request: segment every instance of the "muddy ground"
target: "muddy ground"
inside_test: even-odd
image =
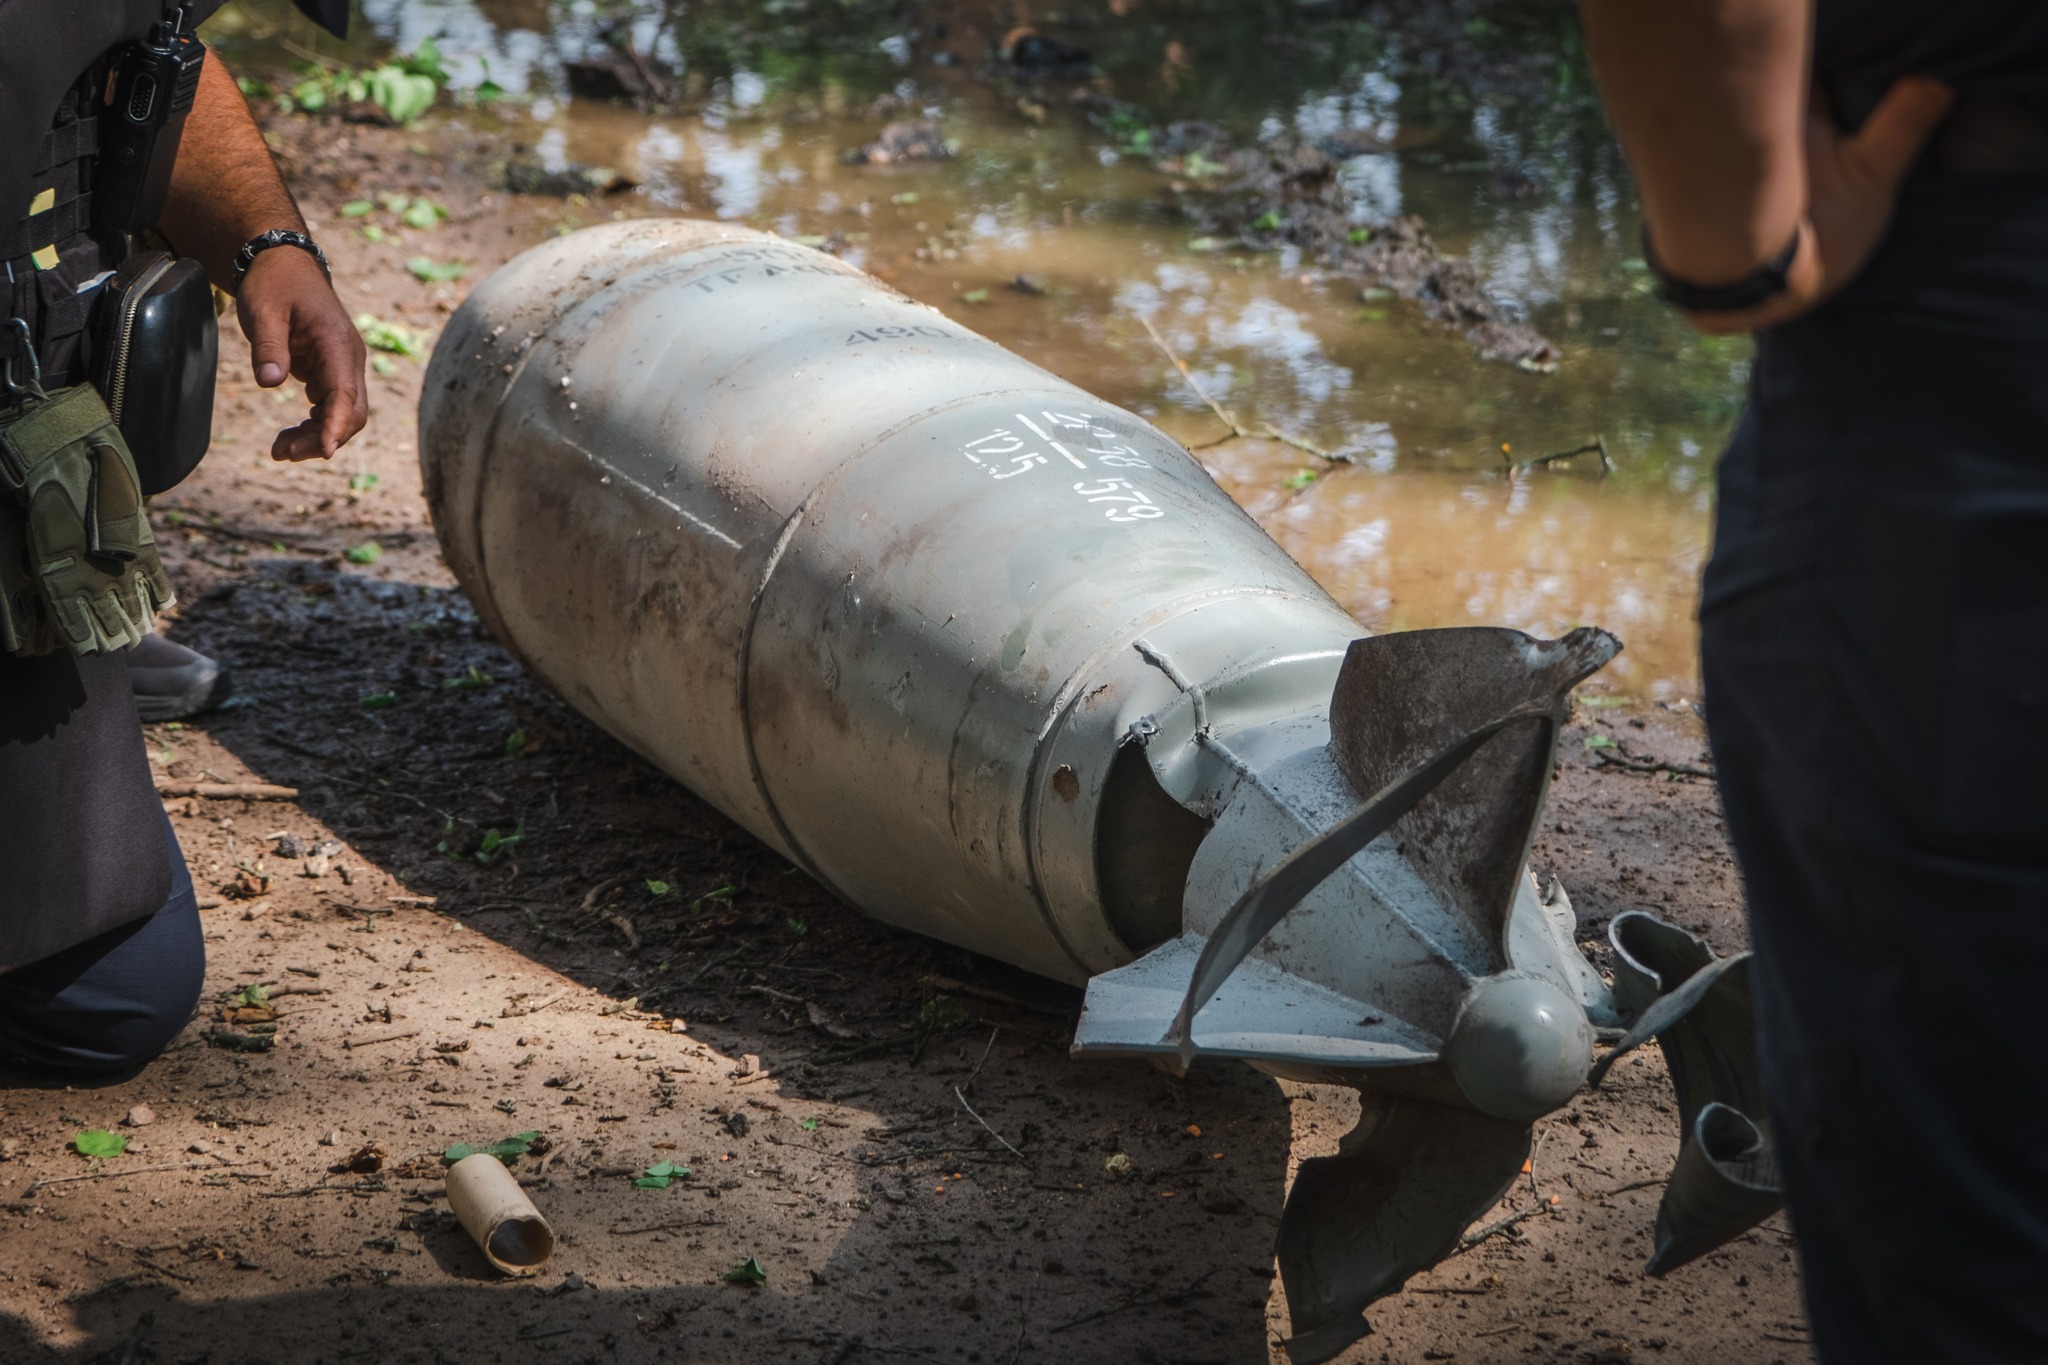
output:
[[[229,327],[215,452],[199,474],[157,504],[156,526],[184,600],[170,633],[234,666],[235,705],[189,725],[150,727],[146,739],[164,783],[280,783],[295,800],[172,798],[167,803],[203,896],[210,962],[203,1012],[164,1057],[130,1080],[74,1089],[11,1076],[0,1093],[0,1362],[708,1361],[1243,1362],[1273,1358],[1289,1327],[1268,1251],[1293,1160],[1331,1151],[1357,1109],[1347,1093],[1212,1064],[1179,1081],[1142,1065],[1079,1064],[1065,1056],[1079,992],[865,920],[541,690],[482,631],[438,559],[415,468],[416,360],[376,377],[373,425],[333,466],[273,466],[266,449],[296,403],[254,389]],[[1662,1282],[1643,1277],[1658,1189],[1678,1145],[1668,1087],[1653,1048],[1539,1127],[1532,1169],[1491,1217],[1557,1203],[1423,1276],[1372,1311],[1375,1331],[1344,1360],[1799,1361],[1808,1359],[1790,1236],[1781,1218]],[[403,266],[415,254],[470,262],[470,282],[517,250],[610,207],[491,192],[489,140],[292,121],[271,126],[351,306],[431,335],[467,283],[420,284]],[[1710,781],[1600,765],[1600,752],[1697,765],[1703,741],[1690,707],[1582,707],[1535,862],[1570,889],[1589,945],[1623,908],[1656,909],[1729,951],[1741,946],[1740,900]],[[532,1130],[545,1141],[514,1167],[562,1236],[557,1259],[536,1281],[500,1280],[452,1223],[439,1180],[441,1150]],[[454,215],[438,230],[363,241],[339,206],[375,192],[431,195]],[[101,1126],[130,1134],[128,1154],[96,1166],[67,1149],[76,1132]],[[665,1189],[636,1188],[634,1177],[663,1160],[692,1168]],[[898,285],[941,302],[948,284],[908,263]],[[236,1013],[229,998],[267,985],[268,1005]],[[375,1143],[383,1168],[349,1172],[347,1158]],[[765,1283],[726,1278],[753,1257]]]

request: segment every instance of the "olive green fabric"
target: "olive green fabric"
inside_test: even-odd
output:
[[[100,396],[90,385],[77,385],[48,395],[32,388],[16,406],[0,413],[0,477],[14,497],[0,504],[0,645],[15,655],[36,655],[66,649],[82,655],[132,647],[151,629],[156,615],[175,600],[155,549],[132,458]]]

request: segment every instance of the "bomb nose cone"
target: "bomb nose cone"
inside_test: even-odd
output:
[[[1561,1107],[1584,1082],[1591,1060],[1593,1033],[1582,1008],[1553,985],[1528,975],[1508,974],[1481,979],[1468,991],[1443,1053],[1455,1082],[1476,1108],[1496,1117],[1531,1120]]]

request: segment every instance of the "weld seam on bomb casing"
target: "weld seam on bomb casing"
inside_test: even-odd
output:
[[[1047,719],[1034,738],[1033,762],[1025,784],[1031,798],[1024,803],[1021,815],[1034,896],[1050,933],[1079,969],[1092,975],[1132,960],[1128,944],[1115,962],[1097,962],[1074,945],[1049,888],[1052,882],[1043,865],[1041,826],[1050,791],[1049,770],[1056,770],[1061,760],[1057,736],[1073,722],[1076,707],[1113,662],[1132,651],[1184,692],[1193,689],[1158,667],[1145,637],[1192,612],[1213,604],[1250,599],[1296,600],[1293,594],[1274,588],[1236,587],[1200,590],[1155,606],[1106,634],[1110,642],[1082,662],[1061,685],[1046,710]],[[1212,681],[1227,681],[1235,672],[1228,671]],[[1231,755],[1232,766],[1242,772],[1242,765]]]
[[[990,398],[1006,400],[1041,390],[1020,387],[948,400],[908,416],[859,446],[809,491],[780,527],[775,543],[752,589],[740,644],[737,707],[750,775],[760,802],[791,855],[809,875],[844,898],[849,899],[817,865],[794,834],[768,786],[759,756],[752,700],[753,647],[761,609],[788,548],[801,532],[812,508],[860,461],[898,434],[934,416]],[[1085,971],[1086,966],[1055,928],[1054,935],[1060,946]],[[1033,891],[1044,912],[1044,898],[1034,871]]]

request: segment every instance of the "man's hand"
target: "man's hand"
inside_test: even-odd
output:
[[[209,54],[185,128],[159,228],[178,250],[199,260],[212,282],[236,295],[240,322],[252,348],[256,381],[263,388],[276,388],[292,377],[303,382],[313,411],[305,421],[278,434],[272,456],[283,461],[326,458],[364,428],[367,419],[366,349],[344,308],[313,257],[296,247],[278,245],[258,254],[239,283],[234,280],[234,261],[243,244],[272,228],[305,231],[305,224],[233,79],[216,56]]]
[[[1909,77],[1898,82],[1856,133],[1844,136],[1827,113],[1809,103],[1813,0],[1580,0],[1589,57],[1641,194],[1647,229],[1661,266],[1676,278],[1705,287],[1742,282],[1798,236],[1786,291],[1756,310],[1687,315],[1701,330],[1731,333],[1779,323],[1806,312],[1841,290],[1869,260],[1889,223],[1898,190],[1919,151],[1954,102],[1952,93],[1934,81]]]
[[[1919,76],[1898,80],[1855,133],[1844,134],[1823,101],[1816,99],[1808,116],[1804,141],[1808,188],[1806,213],[1799,227],[1800,243],[1784,292],[1756,309],[1732,313],[1687,313],[1688,320],[1703,333],[1732,334],[1775,325],[1803,315],[1840,291],[1868,264],[1889,225],[1901,186],[1917,157],[1954,104],[1954,92],[1939,82]]]
[[[313,410],[304,422],[280,432],[272,445],[272,458],[292,461],[329,458],[367,423],[366,349],[360,335],[316,262],[308,253],[291,246],[277,246],[256,255],[237,293],[237,313],[250,345],[256,382],[263,388],[276,388],[290,378],[302,381]]]

